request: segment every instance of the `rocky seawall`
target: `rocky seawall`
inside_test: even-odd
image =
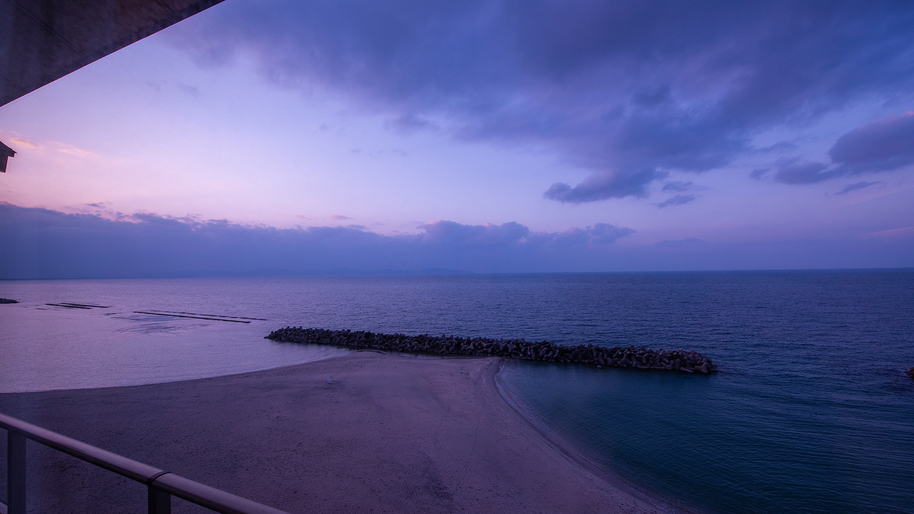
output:
[[[549,342],[529,342],[523,339],[462,338],[451,336],[384,334],[361,331],[335,330],[295,327],[287,327],[272,332],[264,338],[277,341],[329,345],[353,348],[440,355],[491,356],[524,360],[585,364],[600,368],[611,367],[707,374],[715,372],[717,367],[711,360],[693,351],[675,350],[653,350],[642,347],[606,347],[590,345],[561,345]]]

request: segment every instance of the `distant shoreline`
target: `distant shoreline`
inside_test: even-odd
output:
[[[178,271],[171,273],[156,274],[142,273],[123,275],[98,275],[41,277],[37,276],[17,277],[0,277],[0,282],[108,280],[170,280],[193,279],[258,279],[281,278],[376,278],[483,277],[541,276],[556,275],[576,276],[599,275],[681,275],[721,274],[836,273],[880,273],[895,272],[914,273],[914,267],[907,266],[897,267],[882,267],[784,268],[752,268],[722,269],[718,268],[674,270],[666,269],[626,269],[603,271],[527,271],[505,272],[474,271],[433,268],[418,270],[382,270],[376,269],[366,270],[342,269],[297,271],[283,270],[213,271]]]

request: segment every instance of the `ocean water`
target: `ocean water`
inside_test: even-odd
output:
[[[0,282],[0,295],[23,303],[0,306],[0,392],[154,383],[270,368],[343,354],[345,350],[272,342],[262,336],[286,324],[327,328],[550,340],[566,344],[631,345],[698,350],[720,366],[712,377],[524,362],[509,363],[498,378],[536,423],[568,440],[585,457],[675,508],[717,513],[794,512],[914,512],[914,381],[902,373],[914,364],[914,270],[886,271],[835,271],[499,275],[408,277],[193,279]],[[157,311],[203,314],[223,321],[142,314]],[[45,305],[65,302],[108,307],[77,309]]]

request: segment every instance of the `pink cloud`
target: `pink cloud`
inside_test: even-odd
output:
[[[24,146],[30,148],[39,148],[40,145],[24,139],[18,138],[12,138],[10,141],[20,146]]]

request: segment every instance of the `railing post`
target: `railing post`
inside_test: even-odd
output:
[[[219,512],[249,512],[287,514],[278,510],[193,481],[61,435],[0,413],[0,429],[7,430],[7,505],[0,504],[0,512],[7,514],[26,514],[26,440],[30,439],[49,448],[54,449],[146,485],[148,489],[148,513],[153,514],[171,514],[171,497],[176,496],[197,505]]]
[[[151,485],[148,485],[148,514],[171,514],[171,494],[158,489]]]
[[[26,438],[22,435],[8,429],[7,464],[7,514],[26,514]]]

